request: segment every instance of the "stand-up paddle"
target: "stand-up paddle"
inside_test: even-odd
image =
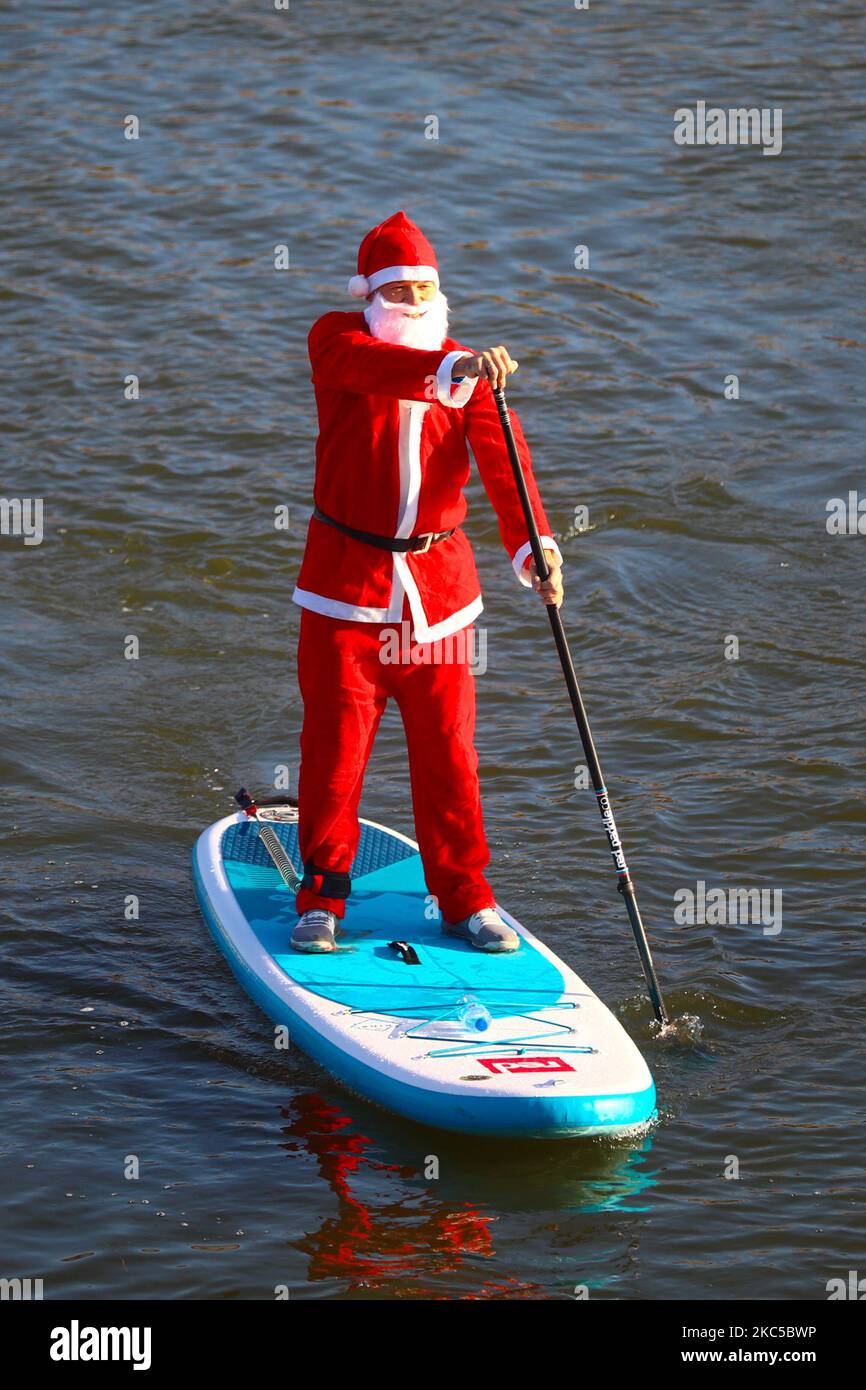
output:
[[[546,604],[547,611],[569,695],[618,878],[618,888],[623,895],[656,1018],[663,1025],[667,1024],[668,1018],[622,844],[616,826],[609,795],[605,786],[559,610],[554,604]],[[504,388],[494,388],[493,393],[525,519],[533,557],[539,579],[543,583],[550,575],[534,516],[510,420]]]

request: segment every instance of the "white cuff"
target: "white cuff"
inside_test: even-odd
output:
[[[531,544],[528,540],[518,550],[515,554],[512,561],[513,567],[518,579],[523,586],[532,588],[532,580],[524,569],[524,564],[527,558],[531,553]],[[558,546],[554,539],[549,536],[541,536],[540,540],[543,549],[554,553],[558,564],[562,565],[562,556]]]
[[[474,391],[478,378],[465,378],[460,384],[455,384],[452,379],[453,366],[456,362],[468,354],[463,350],[449,352],[443,359],[437,371],[437,399],[442,405],[450,407],[463,407]]]

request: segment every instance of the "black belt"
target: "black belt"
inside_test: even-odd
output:
[[[428,533],[406,539],[388,537],[351,527],[330,517],[321,511],[318,505],[314,505],[313,515],[318,520],[353,538],[385,550],[402,553],[411,552],[426,552],[430,546],[446,539],[455,533],[456,527],[440,533]]]

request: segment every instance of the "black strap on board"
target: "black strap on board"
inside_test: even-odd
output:
[[[404,963],[411,965],[420,965],[421,963],[416,951],[412,945],[403,941],[393,941],[388,944],[390,949],[397,951]]]

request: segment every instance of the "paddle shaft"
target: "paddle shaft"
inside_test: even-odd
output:
[[[546,608],[563,673],[618,879],[618,887],[623,896],[655,1015],[663,1025],[668,1018],[633,885],[589,725],[559,609],[554,604],[546,604]],[[526,524],[532,554],[539,578],[544,583],[550,572],[545,558],[509,416],[504,388],[497,388],[493,393]]]

